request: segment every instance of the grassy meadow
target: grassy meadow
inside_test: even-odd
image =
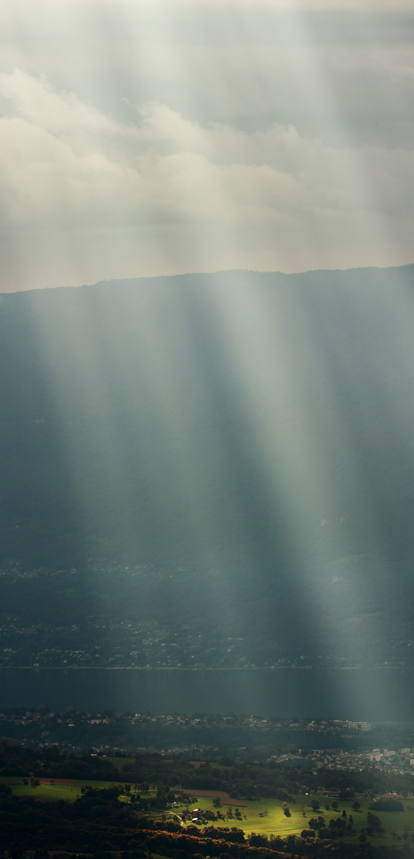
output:
[[[290,818],[284,814],[282,801],[269,798],[253,801],[246,800],[238,806],[230,806],[223,803],[219,809],[225,819],[216,822],[214,826],[236,826],[244,830],[246,836],[253,832],[267,836],[274,835],[283,837],[294,834],[299,836],[303,829],[309,828],[309,820],[313,817],[323,816],[328,827],[330,820],[340,817],[345,809],[347,821],[352,814],[355,832],[345,838],[348,843],[357,842],[361,829],[368,826],[367,815],[371,801],[363,797],[357,797],[362,807],[357,811],[351,808],[353,800],[343,801],[338,799],[339,809],[332,809],[330,799],[320,794],[305,796],[300,794],[295,797],[296,803],[289,803]],[[22,778],[1,778],[2,783],[8,783],[15,795],[20,796],[29,795],[43,801],[54,801],[60,799],[72,802],[82,795],[81,788],[90,785],[101,789],[110,786],[114,782],[83,780],[71,780],[71,784],[50,783],[47,779],[37,786],[25,785]],[[414,799],[403,799],[404,812],[374,812],[387,832],[382,836],[367,834],[367,840],[375,845],[399,843],[394,833],[403,841],[404,831],[408,832],[410,844],[414,839]],[[194,796],[188,806],[181,805],[165,813],[167,817],[181,812],[186,808],[216,811],[213,802],[213,796]],[[318,799],[321,808],[315,812],[310,806],[311,799]],[[123,766],[126,760],[114,758],[113,762],[117,766],[118,759]],[[129,797],[123,793],[119,799],[128,801]],[[239,810],[241,817],[236,817],[236,808]],[[152,815],[159,818],[162,812]],[[123,786],[124,782],[120,781],[118,786]],[[329,811],[324,807],[329,804]],[[186,825],[191,825],[190,820]]]
[[[253,832],[268,836],[272,834],[283,837],[294,834],[299,836],[303,829],[309,828],[309,820],[322,815],[328,827],[330,820],[342,817],[342,811],[346,811],[347,821],[352,814],[354,833],[346,838],[349,843],[357,842],[360,829],[368,827],[367,816],[372,801],[362,797],[357,797],[362,806],[357,812],[352,807],[353,800],[343,801],[338,799],[339,809],[332,809],[330,799],[318,794],[306,796],[300,794],[295,797],[296,803],[289,803],[290,817],[284,815],[282,802],[271,798],[254,801],[243,800],[245,806],[239,806],[242,820],[235,818],[235,807],[232,807],[233,818],[228,818],[227,813],[230,807],[223,804],[220,809],[226,820],[214,824],[221,826],[236,826],[243,829],[247,835]],[[382,825],[386,830],[386,836],[367,835],[367,840],[374,845],[399,843],[390,833],[396,832],[402,840],[405,826],[410,836],[414,834],[414,800],[403,800],[404,812],[373,812],[381,821]],[[213,799],[209,797],[197,797],[189,807],[214,810]],[[312,799],[317,799],[322,807],[316,812],[308,805]],[[328,811],[325,807],[326,803],[331,807]],[[181,806],[176,811],[183,810]]]
[[[80,780],[72,779],[70,784],[59,784],[57,778],[53,784],[48,779],[41,781],[40,785],[33,787],[29,784],[25,785],[22,778],[2,778],[0,781],[9,785],[13,793],[18,796],[33,796],[38,799],[44,801],[54,801],[59,799],[63,799],[72,802],[82,795],[81,787],[92,786],[101,789],[114,785],[113,781]],[[128,802],[129,796],[121,794],[119,798]],[[126,782],[120,782],[118,786],[122,787]]]

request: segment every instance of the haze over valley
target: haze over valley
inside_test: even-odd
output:
[[[413,150],[414,14],[411,0],[14,0],[0,5],[0,859],[412,859],[414,840],[414,368]]]
[[[412,624],[413,504],[413,356],[411,343],[414,267],[307,273],[294,275],[236,272],[105,283],[77,288],[4,295],[1,302],[2,398],[8,404],[1,423],[1,625],[3,666],[197,668],[411,666],[414,655]]]

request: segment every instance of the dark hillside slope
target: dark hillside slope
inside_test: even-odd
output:
[[[236,629],[231,607],[237,602],[237,621],[253,639],[260,619],[263,651],[254,658],[263,660],[287,639],[301,653],[309,640],[335,634],[352,640],[359,617],[378,651],[375,628],[388,637],[398,617],[399,633],[407,648],[411,635],[411,571],[414,558],[414,266],[390,269],[370,269],[290,275],[238,272],[108,282],[72,289],[45,290],[2,296],[0,303],[0,459],[1,565],[9,581],[9,571],[77,570],[71,587],[33,579],[5,587],[2,609],[28,623],[40,589],[46,615],[89,612],[100,574],[105,584],[99,596],[120,617],[152,617],[162,624],[199,612],[196,607],[202,597],[207,619],[223,612],[223,622]],[[324,614],[323,633],[314,619],[316,609]],[[129,579],[124,567],[140,571]]]

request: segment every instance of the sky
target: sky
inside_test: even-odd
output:
[[[0,291],[7,292],[46,287],[73,286],[109,279],[231,269],[295,272],[312,269],[399,265],[413,262],[414,14],[412,0],[254,0],[65,0],[0,0]]]

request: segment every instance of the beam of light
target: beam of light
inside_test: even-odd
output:
[[[327,50],[312,42],[314,34],[308,19],[293,5],[289,13],[268,4],[269,26],[266,33],[246,5],[215,21],[211,11],[194,6],[189,24],[176,5],[137,6],[126,3],[101,5],[91,2],[62,12],[62,25],[79,54],[74,88],[65,63],[56,76],[37,77],[38,54],[28,45],[28,70],[15,74],[11,67],[1,80],[7,120],[2,126],[5,177],[3,198],[11,203],[10,229],[5,234],[3,260],[8,259],[7,289],[95,282],[104,278],[238,267],[292,271],[312,268],[409,262],[412,219],[405,175],[412,172],[412,152],[396,154],[368,143],[357,147],[332,91]],[[230,24],[237,30],[238,44],[231,43]],[[406,54],[407,67],[394,72],[407,76],[411,67]],[[256,101],[262,105],[258,115],[251,112]],[[51,73],[58,64],[48,57]],[[36,109],[42,96],[43,111]]]
[[[115,521],[115,528],[130,553],[139,552],[140,541],[134,546],[134,532],[150,527],[149,548],[157,544],[157,506],[167,490],[167,503],[175,507],[181,529],[187,532],[203,583],[203,601],[217,604],[218,628],[244,633],[244,623],[236,591],[247,573],[260,589],[269,574],[291,576],[307,608],[310,637],[332,636],[332,654],[352,665],[372,653],[372,639],[377,640],[377,656],[381,661],[381,619],[370,618],[371,627],[356,626],[357,633],[348,652],[338,636],[342,614],[334,600],[326,615],[326,590],[347,585],[342,598],[356,625],[367,596],[360,561],[349,557],[355,523],[348,524],[350,510],[341,509],[346,493],[340,492],[331,469],[336,452],[342,449],[350,491],[354,493],[356,508],[369,510],[371,543],[364,542],[378,567],[385,565],[375,508],[372,476],[363,472],[357,454],[367,441],[384,450],[384,441],[366,403],[366,381],[356,392],[357,415],[352,415],[343,392],[360,366],[360,359],[344,351],[342,342],[332,343],[318,299],[295,290],[294,283],[274,289],[252,288],[241,273],[206,284],[200,291],[194,285],[178,302],[173,283],[160,292],[151,282],[138,287],[130,330],[122,335],[135,338],[137,354],[133,364],[143,378],[131,378],[130,352],[124,352],[129,365],[112,352],[114,321],[109,312],[110,287],[101,286],[102,318],[93,317],[94,303],[73,290],[73,316],[66,304],[67,343],[53,342],[53,318],[45,318],[33,292],[33,302],[53,384],[64,415],[62,396],[69,383],[75,387],[77,399],[89,402],[94,418],[89,433],[90,456],[95,469],[103,470],[104,504],[110,503],[115,518],[118,506],[126,521]],[[407,334],[388,380],[373,361],[368,374],[373,390],[379,388],[385,401],[394,402],[391,389],[398,366],[406,370],[414,362],[408,339],[413,311],[411,298],[402,285],[391,298],[387,291],[374,293],[376,320],[391,328],[387,359],[402,330]],[[272,542],[266,537],[267,548],[249,539],[242,550],[246,519],[233,486],[236,469],[251,459],[268,516],[279,527]],[[196,326],[200,318],[207,319],[220,357],[220,369],[228,377],[222,392],[233,393],[240,428],[245,435],[245,460],[234,460],[224,428],[226,410],[216,378],[211,388],[211,343],[203,346],[203,329]],[[149,431],[160,436],[155,447],[141,436],[135,462],[125,458],[125,428],[139,420],[140,382],[150,384],[150,412],[144,417]],[[86,520],[100,515],[99,503],[90,494],[90,474],[82,474],[74,450],[73,469]],[[137,510],[133,490],[147,481],[151,526],[145,511]],[[70,343],[66,386],[56,365],[60,348],[66,359]],[[122,320],[131,312],[131,300],[120,292],[119,313]],[[313,539],[319,523],[323,539],[329,533],[328,552]],[[263,626],[270,624],[273,604],[264,607]],[[359,307],[347,298],[343,302],[344,315]],[[199,419],[188,423],[188,398]],[[369,335],[369,317],[362,316],[360,331]],[[367,339],[370,363],[377,350]],[[159,463],[150,458],[155,449],[162,455]],[[343,319],[348,330],[359,321]],[[350,712],[357,712],[358,702],[350,700]],[[281,540],[289,550],[280,558]],[[404,306],[404,330],[399,322]],[[360,420],[359,437],[352,437]],[[218,473],[224,478],[221,487],[217,484]],[[171,615],[181,615],[177,605]],[[71,430],[67,428],[69,450]]]
[[[180,533],[185,532],[191,559],[203,581],[203,603],[216,604],[217,625],[236,633],[241,631],[232,586],[219,572],[234,567],[233,546],[240,538],[236,511],[232,517],[226,508],[230,503],[216,484],[218,473],[224,483],[227,468],[225,440],[220,436],[220,422],[224,416],[217,414],[218,404],[210,401],[203,356],[197,353],[193,332],[179,301],[167,299],[170,287],[154,300],[150,284],[131,302],[135,311],[128,336],[134,340],[133,365],[129,349],[119,356],[119,343],[111,343],[113,319],[104,303],[101,319],[94,318],[94,303],[79,301],[75,290],[66,305],[66,342],[62,345],[60,327],[54,341],[52,320],[33,294],[33,308],[45,356],[45,365],[57,400],[80,505],[87,532],[98,532],[103,537],[100,521],[110,513],[118,554],[127,561],[143,559],[163,566],[177,563],[177,552],[171,527],[167,536],[161,532],[168,507]],[[70,389],[69,403],[80,403],[82,415],[87,403],[91,424],[85,426],[82,444],[86,442],[87,460],[71,443],[73,423],[80,419],[61,398]],[[120,327],[132,309],[129,295],[124,306],[122,293],[119,300]],[[98,478],[104,497],[98,498],[90,491]],[[188,426],[188,398],[196,419]],[[166,539],[171,540],[170,553],[176,560],[164,556]],[[137,508],[137,485],[144,502],[144,508]],[[145,400],[149,413],[141,415],[141,394]],[[160,558],[155,556],[158,545],[164,545]],[[231,532],[223,533],[222,516]],[[100,552],[91,544],[89,554]],[[179,617],[181,610],[178,602],[174,608]],[[139,428],[134,442],[134,425]],[[161,461],[153,460],[157,451]],[[188,566],[186,554],[181,562]],[[185,605],[181,611],[185,622]]]
[[[314,297],[302,295],[302,308],[292,285],[279,300],[276,316],[269,313],[269,298],[259,289],[255,291],[238,286],[237,295],[228,296],[224,285],[215,292],[219,315],[223,328],[223,339],[228,344],[246,411],[252,425],[253,446],[258,465],[274,504],[283,497],[286,522],[297,557],[297,588],[305,587],[310,614],[314,624],[331,636],[333,654],[354,665],[373,652],[374,641],[378,663],[383,659],[382,631],[385,618],[373,616],[365,621],[358,616],[369,598],[359,560],[348,557],[354,538],[355,521],[349,532],[348,517],[338,505],[345,500],[326,461],[331,459],[329,448],[342,450],[356,505],[371,519],[369,551],[374,565],[391,577],[399,575],[390,568],[381,534],[382,515],[373,494],[375,483],[360,461],[358,448],[366,445],[385,450],[389,438],[399,438],[412,419],[402,395],[397,426],[390,415],[392,428],[379,425],[365,398],[370,395],[365,386],[355,392],[359,415],[352,415],[349,402],[340,395],[339,374],[344,373],[345,391],[352,375],[353,356],[344,353],[340,343],[333,343],[323,326],[313,327]],[[391,295],[387,289],[373,291],[372,296],[376,316],[385,331],[389,325],[393,344],[397,344],[404,329],[407,336],[388,377],[383,363],[369,367],[375,400],[380,392],[386,403],[395,401],[390,387],[395,383],[396,367],[404,368],[404,374],[414,361],[408,335],[412,328],[414,311],[412,297],[402,282]],[[348,611],[359,623],[348,654],[338,639],[340,619],[333,599],[330,616],[326,614],[326,588],[341,582],[344,572],[348,591],[342,598],[348,601]],[[327,559],[312,550],[309,525],[318,518],[329,533],[331,544]],[[314,409],[310,408],[306,386],[311,377],[320,380],[319,396],[313,389]],[[327,404],[330,424],[318,430],[317,410],[326,411]],[[369,339],[369,319],[365,318],[359,331]],[[360,438],[352,437],[359,422]],[[360,368],[360,355],[354,366],[357,375]],[[375,347],[371,342],[369,356],[375,355]],[[399,324],[404,313],[404,325]]]
[[[268,309],[270,293],[255,292],[242,281],[228,289],[226,274],[219,285],[206,286],[206,297],[185,295],[179,307],[169,300],[167,289],[161,302],[152,298],[150,283],[138,296],[129,337],[134,340],[134,359],[146,372],[134,379],[128,351],[118,354],[119,345],[111,340],[114,322],[105,303],[102,318],[95,319],[89,300],[68,302],[66,354],[72,359],[67,368],[58,363],[59,343],[53,340],[53,326],[34,297],[33,306],[53,389],[57,396],[82,514],[91,531],[103,510],[114,516],[114,524],[131,554],[161,538],[158,509],[172,503],[177,520],[191,537],[193,555],[199,558],[205,597],[218,605],[219,625],[243,632],[234,590],[248,515],[239,507],[234,486],[239,463],[221,425],[230,388],[251,449],[244,451],[280,530],[269,542],[275,553],[280,539],[286,547],[286,569],[296,571],[298,589],[303,587],[314,632],[328,629],[336,656],[335,619],[319,616],[331,563],[333,585],[341,581],[341,564],[346,567],[350,537],[334,474],[325,466],[341,448],[350,486],[370,508],[370,475],[362,472],[352,428],[359,419],[364,440],[382,450],[384,443],[374,415],[363,409],[354,417],[337,396],[338,386],[357,376],[358,360],[347,359],[319,320],[320,310],[292,288],[281,292],[271,314]],[[177,110],[148,103],[121,128],[98,110],[78,135],[83,105],[66,96],[74,127],[59,126],[59,102],[46,87],[30,87],[39,100],[24,99],[23,111],[33,111],[39,157],[31,188],[35,197],[45,196],[50,212],[60,213],[60,231],[45,233],[38,256],[70,269],[75,283],[95,269],[94,255],[101,245],[78,244],[79,187],[87,188],[86,197],[102,234],[111,232],[110,273],[114,274],[121,256],[134,260],[134,243],[150,248],[146,262],[157,255],[159,271],[174,273],[193,266],[208,269],[210,259],[247,266],[259,249],[264,270],[269,259],[301,268],[303,260],[326,258],[326,267],[338,260],[345,267],[350,248],[376,253],[378,265],[385,263],[393,242],[378,200],[369,146],[356,151],[334,98],[303,15],[294,5],[280,20],[279,42],[289,44],[286,60],[289,75],[298,78],[312,114],[318,115],[322,104],[343,145],[326,144],[327,163],[321,159],[318,141],[301,138],[295,129],[276,127],[273,138],[265,132],[225,134],[226,129],[184,120]],[[128,61],[123,59],[118,32],[138,14],[133,8],[106,6],[105,18],[93,5],[87,11],[101,28],[103,51],[127,78],[130,62],[140,66],[148,52],[137,26]],[[165,77],[172,68],[175,78],[191,77],[192,67],[178,37],[168,41],[168,31],[175,28],[168,3],[147,14],[145,33],[163,28],[164,40],[151,42],[154,62]],[[85,429],[91,472],[85,472],[71,444],[70,417],[61,392],[70,385],[81,402],[90,404],[94,419]],[[392,315],[394,331],[404,330],[403,365],[413,361],[409,341],[413,313],[410,295],[402,287],[391,297],[380,295],[381,316]],[[58,141],[58,158],[69,157],[72,195],[61,201],[66,185],[44,184],[41,154]],[[198,318],[205,313],[219,333],[218,345],[232,384],[223,384],[211,353],[211,343],[196,342]],[[243,571],[260,580],[264,564],[260,545],[246,540]],[[148,424],[132,467],[126,455],[125,436],[144,419]],[[227,64],[211,69],[223,86],[223,102],[237,96],[237,84]],[[358,633],[358,647],[345,657],[348,663],[371,646],[370,637],[381,640],[380,621],[373,620],[373,629]],[[346,598],[356,611],[366,597],[356,561]],[[252,17],[242,7],[236,11],[242,39],[261,45],[262,33],[251,31]],[[369,519],[373,562],[384,565],[381,538],[373,512]],[[273,97],[274,83],[264,51],[260,69],[265,101]],[[390,420],[391,432],[411,448],[404,428],[405,406]],[[29,81],[18,74],[4,82],[4,92],[23,92]],[[147,486],[147,511],[137,510],[136,485]],[[107,225],[99,222],[99,200],[114,204]],[[88,494],[99,471],[104,492],[101,500]],[[373,384],[388,394],[382,371],[372,368]],[[292,234],[292,223],[297,227],[296,246],[284,255],[285,238]],[[149,415],[140,415],[140,386],[145,384]],[[162,462],[155,462],[151,433],[159,434]],[[104,155],[92,140],[92,131],[110,141]],[[329,403],[327,426],[321,426],[319,403]],[[319,379],[313,402],[309,402],[308,377]],[[209,470],[229,487],[228,498],[209,476]],[[299,215],[288,200],[296,194],[305,208]],[[342,249],[337,248],[339,223],[348,233]],[[321,189],[317,207],[306,199],[314,187]],[[296,181],[306,149],[306,181]],[[321,541],[313,546],[314,524],[320,521]],[[269,166],[266,159],[275,139],[279,147]],[[195,420],[187,426],[189,391]],[[242,167],[230,159],[236,148],[242,153]],[[119,312],[127,315],[129,304],[120,296]],[[208,439],[199,434],[204,421],[208,422]],[[128,188],[133,187],[129,209],[124,204]],[[162,196],[163,180],[170,194]],[[102,180],[107,194],[100,198]]]

